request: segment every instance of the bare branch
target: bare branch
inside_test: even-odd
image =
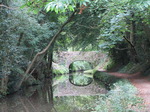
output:
[[[7,5],[0,4],[0,7],[2,7],[13,10],[15,9],[19,9],[16,7],[12,7],[14,8],[10,7],[6,6]]]
[[[128,40],[124,35],[123,38],[133,47],[135,46],[129,41],[131,40]]]

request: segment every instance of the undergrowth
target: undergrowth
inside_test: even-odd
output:
[[[95,101],[94,105],[92,105],[93,110],[90,112],[144,112],[142,104],[142,100],[138,97],[136,95],[137,91],[136,88],[127,81],[123,80],[125,81],[120,81],[114,84],[114,85],[113,89],[109,91],[106,95],[102,95],[97,101]]]
[[[111,81],[114,79],[114,76],[112,76],[106,73],[102,72],[97,73],[97,82],[102,80],[107,82],[109,86],[109,90],[110,89],[107,94],[104,94],[99,97],[96,101],[89,106],[88,107],[91,112],[147,112],[145,111],[144,110],[144,106],[142,105],[143,103],[142,99],[137,96],[137,89],[128,81],[124,79],[117,79],[117,77],[115,81]],[[105,74],[105,78],[104,76]]]
[[[127,73],[128,70],[128,73],[130,69],[131,70],[136,64],[131,62],[129,63],[119,70],[118,72],[123,73]]]
[[[52,70],[53,74],[55,74],[56,75],[69,73],[68,67],[67,69],[65,66],[56,64],[57,63],[53,63],[52,66]]]
[[[70,66],[69,69],[72,71],[87,70],[92,69],[93,68],[91,64],[89,62],[83,61],[75,61],[77,62],[73,62]]]

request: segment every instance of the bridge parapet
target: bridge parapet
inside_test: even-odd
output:
[[[100,52],[94,51],[89,51],[85,52],[81,51],[82,52],[78,51],[62,51],[58,53],[57,56],[58,57],[56,63],[62,65],[63,65],[67,68],[69,68],[70,64],[76,61],[86,61],[90,62],[93,66],[94,67],[95,67],[99,64],[101,60],[103,60],[108,56],[105,54]]]

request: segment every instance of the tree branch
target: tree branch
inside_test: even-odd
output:
[[[129,40],[124,36],[122,37],[129,43],[131,47],[135,47],[134,46],[130,41],[131,40]]]
[[[13,10],[15,9],[19,9],[15,7],[16,8],[9,7],[5,5],[1,4],[0,3],[0,7],[2,7]]]
[[[39,52],[35,55],[33,59],[27,68],[26,72],[25,72],[24,76],[16,86],[16,90],[18,90],[21,86],[24,81],[27,80],[28,77],[26,77],[28,73],[29,75],[29,71],[30,72],[32,67],[35,63],[39,57],[40,56],[42,56],[40,60],[42,60],[42,59],[48,50],[55,41],[59,35],[62,31],[65,26],[72,20],[77,10],[75,10],[68,19],[60,28],[58,32],[54,35],[52,39],[49,43],[45,48],[46,49],[44,49],[40,52]]]
[[[135,53],[136,56],[137,54],[134,44],[133,46],[133,43],[130,42],[130,40],[128,40],[124,35],[123,37],[130,45],[133,49]]]

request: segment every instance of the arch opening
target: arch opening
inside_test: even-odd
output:
[[[69,70],[70,74],[71,72],[82,71],[86,70],[93,69],[93,64],[87,61],[83,60],[79,60],[72,62],[69,66]]]

